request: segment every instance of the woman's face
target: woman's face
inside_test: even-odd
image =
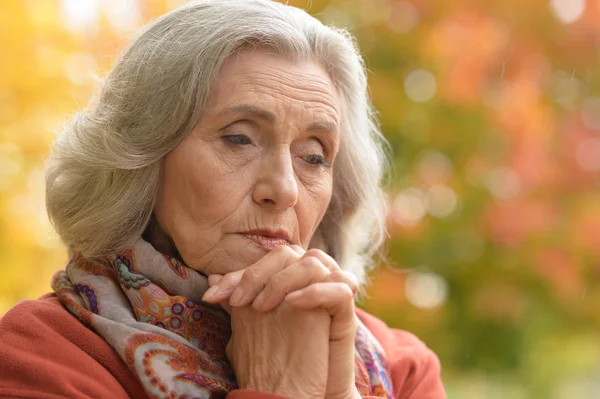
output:
[[[215,273],[223,274],[250,266],[271,249],[281,244],[295,244],[307,247],[327,208],[332,194],[332,165],[339,146],[340,134],[340,105],[336,91],[325,69],[312,62],[298,62],[261,50],[249,50],[230,58],[220,70],[204,113],[190,134],[164,158],[163,173],[155,208],[156,219],[161,230],[174,244],[186,264],[207,275]]]

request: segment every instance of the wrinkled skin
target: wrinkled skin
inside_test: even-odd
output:
[[[339,145],[339,103],[336,92],[326,72],[314,63],[296,63],[263,51],[247,51],[228,60],[218,75],[205,111],[193,130],[175,149],[165,156],[163,176],[154,212],[161,228],[171,239],[187,265],[208,275],[216,273],[221,274],[246,268],[264,255],[264,250],[257,248],[237,233],[261,228],[286,230],[292,243],[307,248],[311,239],[327,208],[331,197],[333,178],[333,164]],[[265,120],[259,111],[272,113],[273,121]]]
[[[228,59],[219,72],[207,106],[192,132],[164,158],[163,173],[154,211],[156,222],[152,229],[152,243],[162,252],[180,257],[190,267],[208,276],[211,288],[204,296],[205,301],[220,304],[231,313],[233,334],[227,350],[240,387],[292,397],[315,398],[356,398],[353,369],[355,325],[353,299],[357,286],[354,278],[341,270],[334,259],[318,249],[307,250],[331,199],[333,183],[333,166],[340,142],[340,98],[327,72],[314,62],[298,62],[261,50],[248,50]]]

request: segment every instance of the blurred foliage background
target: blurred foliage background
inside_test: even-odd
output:
[[[440,356],[449,398],[596,398],[600,396],[600,116],[600,0],[452,0],[292,0],[288,3],[304,8],[324,22],[347,28],[355,35],[367,63],[373,100],[380,113],[383,131],[393,146],[395,171],[390,183],[389,263],[375,270],[364,307],[393,326],[415,332]],[[44,159],[61,124],[86,103],[102,75],[109,69],[115,54],[137,27],[183,2],[170,0],[1,0],[0,9],[0,315],[21,299],[35,298],[49,290],[50,276],[66,264],[66,254],[47,220],[44,205]]]

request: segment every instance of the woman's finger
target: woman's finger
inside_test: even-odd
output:
[[[358,281],[356,277],[353,273],[346,271],[342,270],[333,257],[321,250],[312,248],[308,250],[303,257],[314,257],[321,261],[322,263],[332,271],[332,274],[328,277],[326,281],[335,282],[343,282],[347,284],[355,295],[358,290],[359,286]]]
[[[232,292],[229,303],[233,306],[244,306],[253,301],[256,297],[264,288],[270,277],[302,257],[296,249],[289,246],[280,246],[271,251],[257,262],[245,269],[242,278]],[[222,297],[220,292],[219,297]]]
[[[287,294],[305,287],[311,284],[324,281],[332,272],[320,261],[314,257],[304,257],[271,277],[268,281],[265,287],[256,298],[253,303],[253,308],[257,310],[266,311],[271,310],[281,303]]]
[[[354,274],[354,273],[347,271],[341,270],[330,274],[323,282],[338,282],[345,283],[351,290],[353,294],[356,294],[359,288],[358,280]]]
[[[211,287],[203,296],[203,301],[210,303],[218,303],[230,298],[230,297],[242,279],[244,274],[248,268],[229,273],[227,275],[219,277],[221,275],[213,275],[209,276],[209,284]],[[268,261],[281,250],[275,249],[268,254],[251,267],[261,267],[265,261]],[[302,256],[305,252],[302,247],[296,245],[292,245],[288,247],[294,251],[290,253],[296,253],[298,257]],[[290,251],[281,251],[285,253]]]
[[[211,286],[215,285],[225,276],[218,274],[213,274],[208,277],[208,282],[210,287]]]
[[[297,253],[302,256],[303,255],[306,253],[306,250],[300,246],[298,245],[290,245],[289,247],[295,251]]]
[[[234,288],[238,285],[243,276],[245,269],[230,273],[223,276],[215,283],[211,285],[210,279],[212,276],[209,279],[209,283],[211,286],[204,294],[202,300],[209,303],[218,303],[229,297]]]
[[[356,277],[353,273],[346,271],[342,270],[333,257],[321,250],[312,248],[308,250],[303,257],[314,257],[320,260],[325,266],[329,268],[332,272],[327,281],[338,282],[343,282],[347,284],[351,289],[353,293],[357,293],[359,286],[358,281]]]
[[[341,269],[333,257],[321,250],[314,248],[310,248],[304,255],[304,257],[314,257],[320,261],[333,272],[340,271]]]
[[[353,299],[354,295],[347,284],[338,282],[323,282],[314,284],[302,289],[293,292],[285,296],[285,302],[294,307],[306,310],[320,308],[327,310],[332,318],[331,325],[330,336],[333,341],[346,338],[355,334],[356,324],[354,320],[354,303]]]

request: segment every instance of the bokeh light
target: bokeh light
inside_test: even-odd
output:
[[[586,4],[586,0],[551,0],[550,3],[553,12],[556,17],[561,23],[568,24],[575,22],[580,19],[583,14],[585,10]]]
[[[427,272],[411,272],[407,277],[405,283],[406,296],[409,302],[420,308],[427,309],[434,309],[443,305],[447,297],[447,285],[443,278],[435,273]]]
[[[435,94],[437,85],[434,75],[425,70],[419,69],[409,73],[405,80],[405,91],[407,96],[412,100],[416,102],[425,102],[431,100]]]

